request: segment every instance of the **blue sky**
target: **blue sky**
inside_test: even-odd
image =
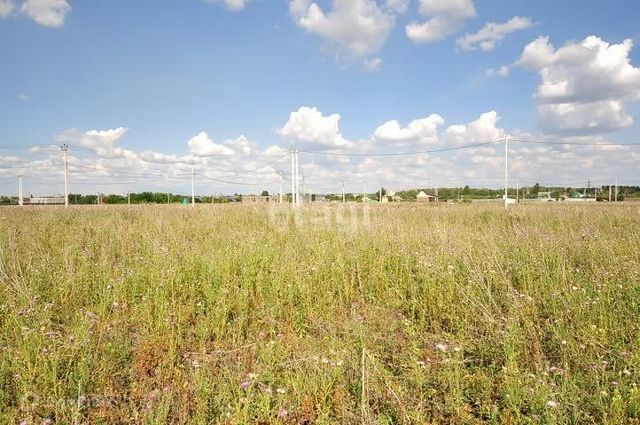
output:
[[[0,147],[0,167],[12,167],[0,174],[0,192],[12,193],[16,165],[26,165],[22,171],[35,177],[59,176],[59,168],[28,169],[27,165],[59,162],[59,151],[28,152],[30,145],[65,142],[85,148],[75,152],[74,162],[97,168],[78,177],[88,181],[76,191],[121,191],[149,187],[149,182],[131,183],[112,170],[188,170],[187,160],[197,157],[203,174],[215,178],[254,168],[278,156],[268,147],[294,145],[313,150],[340,149],[344,152],[398,152],[480,141],[469,124],[493,110],[499,119],[481,135],[502,131],[524,138],[632,143],[637,141],[640,83],[638,47],[630,47],[610,63],[586,54],[581,65],[558,55],[552,62],[522,61],[525,47],[540,37],[548,37],[539,45],[580,50],[586,37],[595,35],[599,42],[588,47],[606,56],[607,49],[640,38],[640,8],[632,1],[517,1],[459,0],[452,2],[429,0],[393,1],[357,0],[312,1],[302,0],[249,0],[235,11],[222,1],[186,0],[116,0],[105,2],[62,0],[0,0],[0,52],[4,60],[0,72]],[[321,156],[302,158],[304,172],[320,187],[344,179],[403,187],[455,183],[474,178],[500,181],[497,162],[489,152],[471,152],[466,157],[425,155],[412,163],[354,160],[345,165]],[[560,176],[578,181],[590,178],[603,181],[614,177],[603,173],[608,160],[619,165],[619,157],[639,159],[636,148],[606,149],[607,162],[601,162],[602,153],[592,148],[545,147],[532,158],[523,145],[523,165],[539,157],[560,156],[564,159],[525,174],[522,165],[511,172],[536,181]],[[489,49],[464,50],[460,41],[466,34],[476,34],[490,22],[506,25],[514,17],[527,18],[524,28],[503,33]],[[547,87],[556,87],[566,79],[573,88],[564,101],[552,95],[533,96],[544,84],[543,71],[550,75]],[[443,119],[435,134],[409,130],[409,123],[435,113]],[[259,170],[254,180],[245,175],[243,182],[273,181],[276,169],[287,169],[284,164]],[[439,19],[441,33],[433,34],[434,26],[424,26],[422,38],[408,36],[408,24],[430,24]],[[251,191],[251,186],[216,184],[211,179],[204,191]],[[189,184],[178,180],[154,183],[150,190],[184,190]],[[639,180],[637,162],[622,165],[621,178]],[[377,128],[394,119],[400,126],[384,137],[374,137]],[[459,141],[451,139],[451,125],[468,126]],[[141,159],[137,153],[148,151],[168,155],[152,161]],[[108,174],[110,183],[96,189],[87,183]],[[44,180],[32,191],[55,192],[56,187]],[[211,154],[226,144],[229,149],[223,161]],[[606,81],[593,94],[587,81],[601,79]],[[575,70],[596,68],[593,72],[574,78]],[[373,23],[360,28],[356,22],[364,17]],[[433,171],[440,167],[450,172],[445,177]],[[200,142],[187,143],[205,132]],[[125,127],[127,132],[103,133]],[[501,156],[501,148],[495,147],[494,156]],[[243,134],[247,142],[234,143]],[[328,119],[339,113],[339,122]]]

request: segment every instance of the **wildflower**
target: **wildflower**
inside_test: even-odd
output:
[[[443,343],[439,343],[435,345],[435,348],[442,352],[446,352],[448,349],[448,348],[447,344]]]
[[[417,365],[423,367],[424,367],[426,363],[423,361],[417,361]]]
[[[278,394],[286,394],[287,390],[283,388],[280,388],[276,389],[276,391]]]
[[[246,380],[244,380],[240,385],[243,390],[247,390],[250,386],[251,385],[250,381]]]
[[[42,425],[52,425],[53,423],[53,422],[50,418],[46,418],[43,422]]]
[[[278,418],[282,419],[286,419],[288,416],[288,411],[284,409],[280,409],[280,410],[278,414]]]
[[[549,374],[550,373],[555,374],[560,374],[564,371],[562,369],[554,366],[553,366],[548,369]]]
[[[550,408],[555,408],[559,407],[559,403],[555,401],[551,400],[549,400],[548,402],[547,400],[546,406]]]
[[[631,372],[629,370],[625,369],[622,373],[627,376],[630,376],[631,374]]]

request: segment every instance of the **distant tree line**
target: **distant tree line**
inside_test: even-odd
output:
[[[557,199],[564,197],[577,197],[585,193],[602,201],[608,200],[609,192],[609,186],[593,187],[589,188],[581,187],[546,187],[537,183],[532,186],[519,188],[519,195],[521,199],[536,199],[540,192],[550,192],[552,198]],[[465,201],[502,198],[505,189],[473,188],[468,185],[460,188],[438,188],[437,193],[440,201],[460,200]],[[191,195],[156,192],[130,193],[130,204],[154,204],[181,203],[186,199],[190,204],[191,200]],[[129,203],[127,195],[111,194],[97,195],[69,194],[69,203],[73,205],[84,205],[99,204],[99,198],[102,204],[125,204]],[[199,196],[195,198],[196,203],[222,203],[239,202],[243,199],[240,193],[228,196]],[[631,199],[640,199],[640,186],[618,186],[618,200]],[[398,191],[394,194],[405,201],[415,201],[419,192],[423,191],[428,194],[435,195],[437,190],[428,188]],[[0,205],[14,205],[18,203],[17,196],[0,196]],[[362,193],[345,193],[345,201],[350,202],[362,202]],[[342,193],[325,194],[326,200],[342,202]],[[378,200],[380,191],[365,194],[369,199]],[[516,188],[509,188],[508,192],[510,197],[516,197]],[[290,200],[291,193],[283,195],[285,200]],[[382,195],[386,196],[388,192],[386,188],[382,188]],[[262,196],[268,196],[268,191],[263,191]]]

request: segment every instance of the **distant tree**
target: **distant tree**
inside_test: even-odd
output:
[[[261,194],[263,196],[269,196],[269,192],[267,190],[263,190]]]
[[[532,194],[537,195],[540,191],[540,185],[541,184],[537,183],[532,187],[531,192]]]

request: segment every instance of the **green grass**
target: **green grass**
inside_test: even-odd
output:
[[[323,207],[303,211],[297,220],[283,211],[257,207],[203,205],[195,208],[153,206],[55,209],[7,208],[0,210],[0,423],[96,423],[319,423],[531,423],[640,423],[640,206],[533,205],[505,211],[495,206],[375,206],[364,213],[361,205],[336,220],[341,207]]]

